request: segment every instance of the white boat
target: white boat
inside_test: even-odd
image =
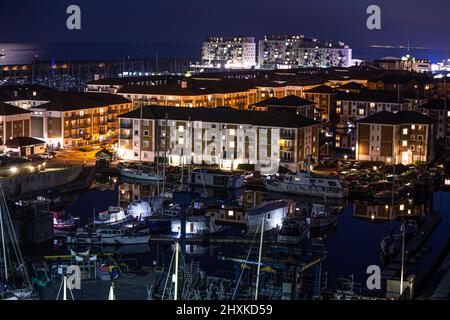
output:
[[[264,228],[264,232],[272,230],[281,227],[284,219],[290,215],[294,215],[295,211],[295,202],[290,200],[278,200],[274,201],[266,202],[256,207],[250,208],[246,211],[246,217],[247,227],[248,233],[259,233],[258,227],[263,217],[265,218]]]
[[[310,225],[311,229],[320,228],[328,226],[334,224],[338,221],[338,215],[339,211],[330,207],[320,204],[313,204],[310,215],[307,219]]]
[[[305,172],[289,173],[279,176],[282,178],[265,180],[264,183],[267,190],[276,192],[310,196],[311,197],[321,197],[341,199],[346,196],[346,191],[339,179],[335,177],[319,176],[314,175],[310,171]]]
[[[159,213],[162,209],[163,205],[163,198],[156,197],[148,200],[138,200],[130,203],[127,209],[128,215],[133,216],[135,220],[142,221],[148,218],[154,216]]]
[[[127,214],[123,208],[111,206],[108,210],[99,213],[99,219],[94,221],[95,226],[96,225],[108,225],[110,226],[119,225],[131,222],[135,219],[133,215]]]
[[[163,177],[152,171],[155,171],[149,168],[149,167],[141,165],[140,166],[132,167],[127,167],[122,164],[118,166],[120,173],[120,174],[125,177],[130,178],[137,180],[154,181],[159,181],[163,180]]]
[[[222,229],[218,227],[215,223],[214,217],[208,216],[188,216],[186,219],[186,235],[195,235],[208,234],[216,232]],[[177,219],[172,219],[171,225],[171,229],[172,233],[179,235],[181,234],[181,222],[179,218],[175,218]]]
[[[6,56],[5,50],[3,48],[0,53],[0,58],[2,58]]]
[[[74,233],[68,234],[65,241],[69,244],[78,244],[105,245],[127,245],[148,243],[151,236],[144,234],[125,234],[122,230],[114,229],[98,229],[94,232],[84,231],[78,231]]]
[[[282,244],[292,245],[300,243],[307,238],[310,226],[306,221],[296,218],[286,218],[283,222],[281,229],[277,236],[277,243]]]

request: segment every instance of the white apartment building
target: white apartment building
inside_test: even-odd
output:
[[[270,69],[274,68],[281,69],[285,69],[299,67],[349,67],[352,65],[352,49],[341,42],[325,42],[314,39],[306,39],[301,35],[292,35],[288,36],[265,36],[265,39],[259,41],[259,57],[258,62],[260,67]]]
[[[202,50],[202,65],[209,68],[246,69],[251,68],[256,66],[256,45],[254,37],[231,37],[227,38],[221,37],[210,37],[203,43]]]

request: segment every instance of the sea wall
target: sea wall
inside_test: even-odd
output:
[[[61,168],[52,168],[35,173],[32,173],[16,175],[4,178],[0,178],[0,183],[7,199],[25,194],[57,187],[71,182],[78,178],[83,169],[83,166],[71,166],[73,167]]]

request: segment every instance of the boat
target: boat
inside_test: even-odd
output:
[[[294,218],[286,218],[283,222],[281,229],[277,236],[277,244],[292,245],[298,244],[307,238],[310,227],[308,223],[302,219]]]
[[[2,58],[6,56],[5,50],[3,48],[0,52],[0,58]]]
[[[155,215],[161,211],[163,206],[163,198],[155,197],[148,200],[138,200],[130,203],[127,209],[128,215],[131,215],[134,219],[139,221],[143,221],[147,218]]]
[[[99,213],[99,216],[98,220],[94,220],[94,224],[101,226],[121,226],[121,225],[133,222],[136,218],[132,215],[127,213],[123,208],[119,207],[110,206],[108,210]]]
[[[380,243],[380,247],[382,256],[387,257],[394,255],[400,251],[402,246],[403,236],[402,230],[394,230],[390,234],[382,239]],[[405,224],[405,242],[416,232],[417,228],[414,223]]]
[[[135,180],[154,181],[160,181],[164,179],[161,175],[157,174],[153,168],[141,164],[141,165],[128,166],[128,167],[121,163],[118,167],[121,175],[124,177],[131,178]]]
[[[76,229],[79,223],[79,217],[70,217],[65,219],[61,213],[53,211],[54,212],[49,212],[52,214],[53,218],[53,227],[55,234],[73,231]]]
[[[192,170],[191,177],[191,184],[205,187],[229,189],[233,190],[242,188],[244,185],[244,178],[241,174],[234,172],[227,172],[218,170],[202,169],[198,169],[196,170]]]
[[[320,176],[314,175],[308,170],[306,171],[302,171],[295,173],[288,173],[280,175],[273,179],[268,179],[264,180],[265,188],[269,191],[300,195],[305,195],[311,197],[322,197],[340,199],[344,198],[346,195],[346,190],[343,186],[339,178],[330,176]]]
[[[116,229],[98,229],[93,232],[89,231],[81,230],[68,234],[65,241],[69,244],[87,245],[127,245],[148,243],[150,238],[149,234],[140,233],[136,234],[126,233],[124,231]]]
[[[246,220],[248,233],[257,233],[262,232],[257,228],[264,216],[265,221],[264,226],[264,232],[272,230],[281,227],[284,219],[288,216],[293,216],[295,213],[295,208],[296,206],[294,201],[288,200],[282,199],[284,200],[278,200],[266,202],[262,203],[262,204],[252,208],[249,208],[246,212]]]
[[[0,292],[0,300],[29,300],[34,299],[36,295],[24,261],[11,218],[1,184],[0,185],[0,277],[1,281]]]
[[[310,225],[311,229],[321,228],[324,227],[335,224],[337,223],[338,219],[339,210],[337,208],[333,208],[325,205],[319,204],[313,204],[311,211],[307,219]]]
[[[215,233],[223,229],[216,225],[214,217],[208,216],[187,216],[186,219],[186,235],[202,235]],[[180,218],[176,218],[171,220],[171,230],[173,234],[180,236],[181,234],[181,223]]]

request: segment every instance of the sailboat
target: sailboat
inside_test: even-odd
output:
[[[116,300],[115,294],[114,291],[114,281],[111,285],[108,297],[108,300]]]
[[[1,285],[0,290],[0,300],[27,300],[36,298],[32,285],[16,236],[1,184],[0,186],[0,234],[1,238],[0,249],[0,281]]]

